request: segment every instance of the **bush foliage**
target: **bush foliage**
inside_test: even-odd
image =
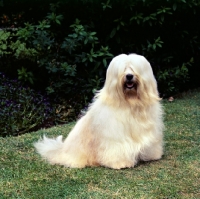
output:
[[[52,107],[47,97],[45,97],[39,93],[34,92],[31,88],[28,87],[24,88],[18,80],[11,80],[7,78],[4,74],[0,74],[0,119],[1,117],[0,124],[0,136],[15,135],[19,135],[29,131],[49,120],[55,115],[55,111]]]
[[[33,88],[45,91],[50,95],[57,99],[66,99],[68,108],[74,106],[81,108],[90,101],[95,91],[101,87],[104,81],[106,68],[112,57],[122,53],[136,53],[144,55],[150,62],[152,66],[158,82],[160,92],[162,96],[167,96],[195,86],[200,86],[198,79],[200,59],[200,40],[198,36],[200,32],[199,20],[200,16],[200,2],[195,0],[177,0],[173,1],[169,0],[165,1],[153,0],[130,0],[126,1],[114,0],[101,0],[63,1],[50,0],[43,1],[35,0],[28,3],[24,0],[16,1],[6,0],[8,1],[1,1],[0,9],[1,13],[0,46],[0,71],[5,73],[12,77],[17,77],[23,82]]]
[[[197,79],[196,72],[198,70],[200,41],[198,36],[200,29],[198,24],[200,15],[200,2],[193,0],[160,1],[156,0],[145,0],[113,1],[115,0],[95,1],[90,0],[78,1],[43,1],[38,8],[39,1],[30,1],[30,4],[26,4],[23,0],[14,3],[8,0],[3,5],[2,25],[4,29],[0,30],[0,53],[2,60],[0,66],[1,71],[16,73],[20,79],[35,85],[41,85],[41,82],[48,92],[65,95],[73,95],[75,90],[82,93],[85,96],[91,96],[93,89],[98,89],[102,84],[102,78],[104,79],[106,67],[112,56],[121,53],[137,53],[146,56],[153,66],[154,72],[159,82],[161,94],[170,94],[178,91],[184,87],[183,82],[179,80],[183,78],[186,84],[190,77],[193,85]],[[12,10],[11,5],[18,5],[18,10]]]

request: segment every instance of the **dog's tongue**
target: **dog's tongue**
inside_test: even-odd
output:
[[[132,88],[134,85],[134,83],[126,83],[126,87],[128,88]]]

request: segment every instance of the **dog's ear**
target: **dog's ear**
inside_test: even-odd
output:
[[[101,91],[95,96],[100,98],[108,103],[113,104],[120,103],[121,99],[122,101],[124,97],[121,86],[122,85],[121,81],[125,68],[125,63],[127,59],[128,56],[124,54],[122,54],[113,58],[108,67],[106,74],[106,78],[104,86],[101,90]]]
[[[134,68],[133,68],[137,74],[139,79],[138,94],[140,97],[140,99],[147,103],[153,103],[156,101],[160,100],[157,88],[157,83],[153,73],[152,68],[150,64],[145,57],[136,54],[132,54],[128,56],[130,56],[131,64]]]
[[[122,54],[120,55],[119,55],[113,58],[108,67],[106,74],[106,78],[104,87],[108,88],[115,89],[116,86],[118,85],[119,79],[124,70],[125,60],[127,59],[127,55],[123,54]]]
[[[106,75],[106,79],[108,79],[110,77],[114,78],[114,77],[116,78],[120,73],[121,75],[121,71],[124,71],[124,65],[126,64],[124,64],[127,59],[128,56],[124,54],[120,54],[122,55],[119,55],[113,58],[108,67]]]
[[[151,82],[150,80],[148,83],[149,84],[145,86],[149,88],[147,88],[148,91],[148,95],[149,93],[150,98],[152,98],[152,99],[157,101],[160,100],[158,91],[157,87],[157,83],[155,79],[153,81],[153,78]]]
[[[157,100],[155,101],[160,100],[157,86],[157,82],[153,73],[153,72],[152,68],[150,64],[146,59],[146,68],[148,68],[149,72],[148,71],[148,76],[146,84],[148,92],[152,99]]]

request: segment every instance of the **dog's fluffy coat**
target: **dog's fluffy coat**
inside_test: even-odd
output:
[[[74,168],[82,168],[86,166],[95,166],[100,165],[116,169],[128,167],[132,167],[140,160],[147,161],[160,159],[163,153],[163,132],[162,109],[157,89],[157,84],[150,65],[148,61],[142,56],[134,54],[127,55],[122,54],[112,59],[107,71],[105,85],[96,95],[94,101],[89,108],[87,112],[77,123],[66,139],[62,142],[62,135],[54,139],[50,139],[44,136],[43,139],[34,144],[38,152],[44,158],[52,164],[59,164]]]

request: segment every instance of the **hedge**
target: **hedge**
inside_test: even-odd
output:
[[[102,86],[104,81],[106,68],[112,57],[121,53],[136,53],[144,55],[150,61],[159,84],[159,90],[162,96],[166,96],[194,87],[200,86],[198,79],[200,59],[200,42],[199,38],[200,28],[199,24],[200,14],[200,2],[193,0],[178,0],[174,1],[168,0],[164,1],[154,0],[130,0],[126,1],[114,0],[110,0],[102,1],[98,0],[68,1],[42,1],[37,0],[27,1],[23,0],[15,1],[8,0],[2,2],[1,13],[3,13],[1,22],[0,41],[0,71],[4,72],[12,76],[16,76],[27,84],[37,89],[39,88],[45,90],[51,95],[70,98],[77,100],[82,99],[83,103],[90,100],[94,92]]]

